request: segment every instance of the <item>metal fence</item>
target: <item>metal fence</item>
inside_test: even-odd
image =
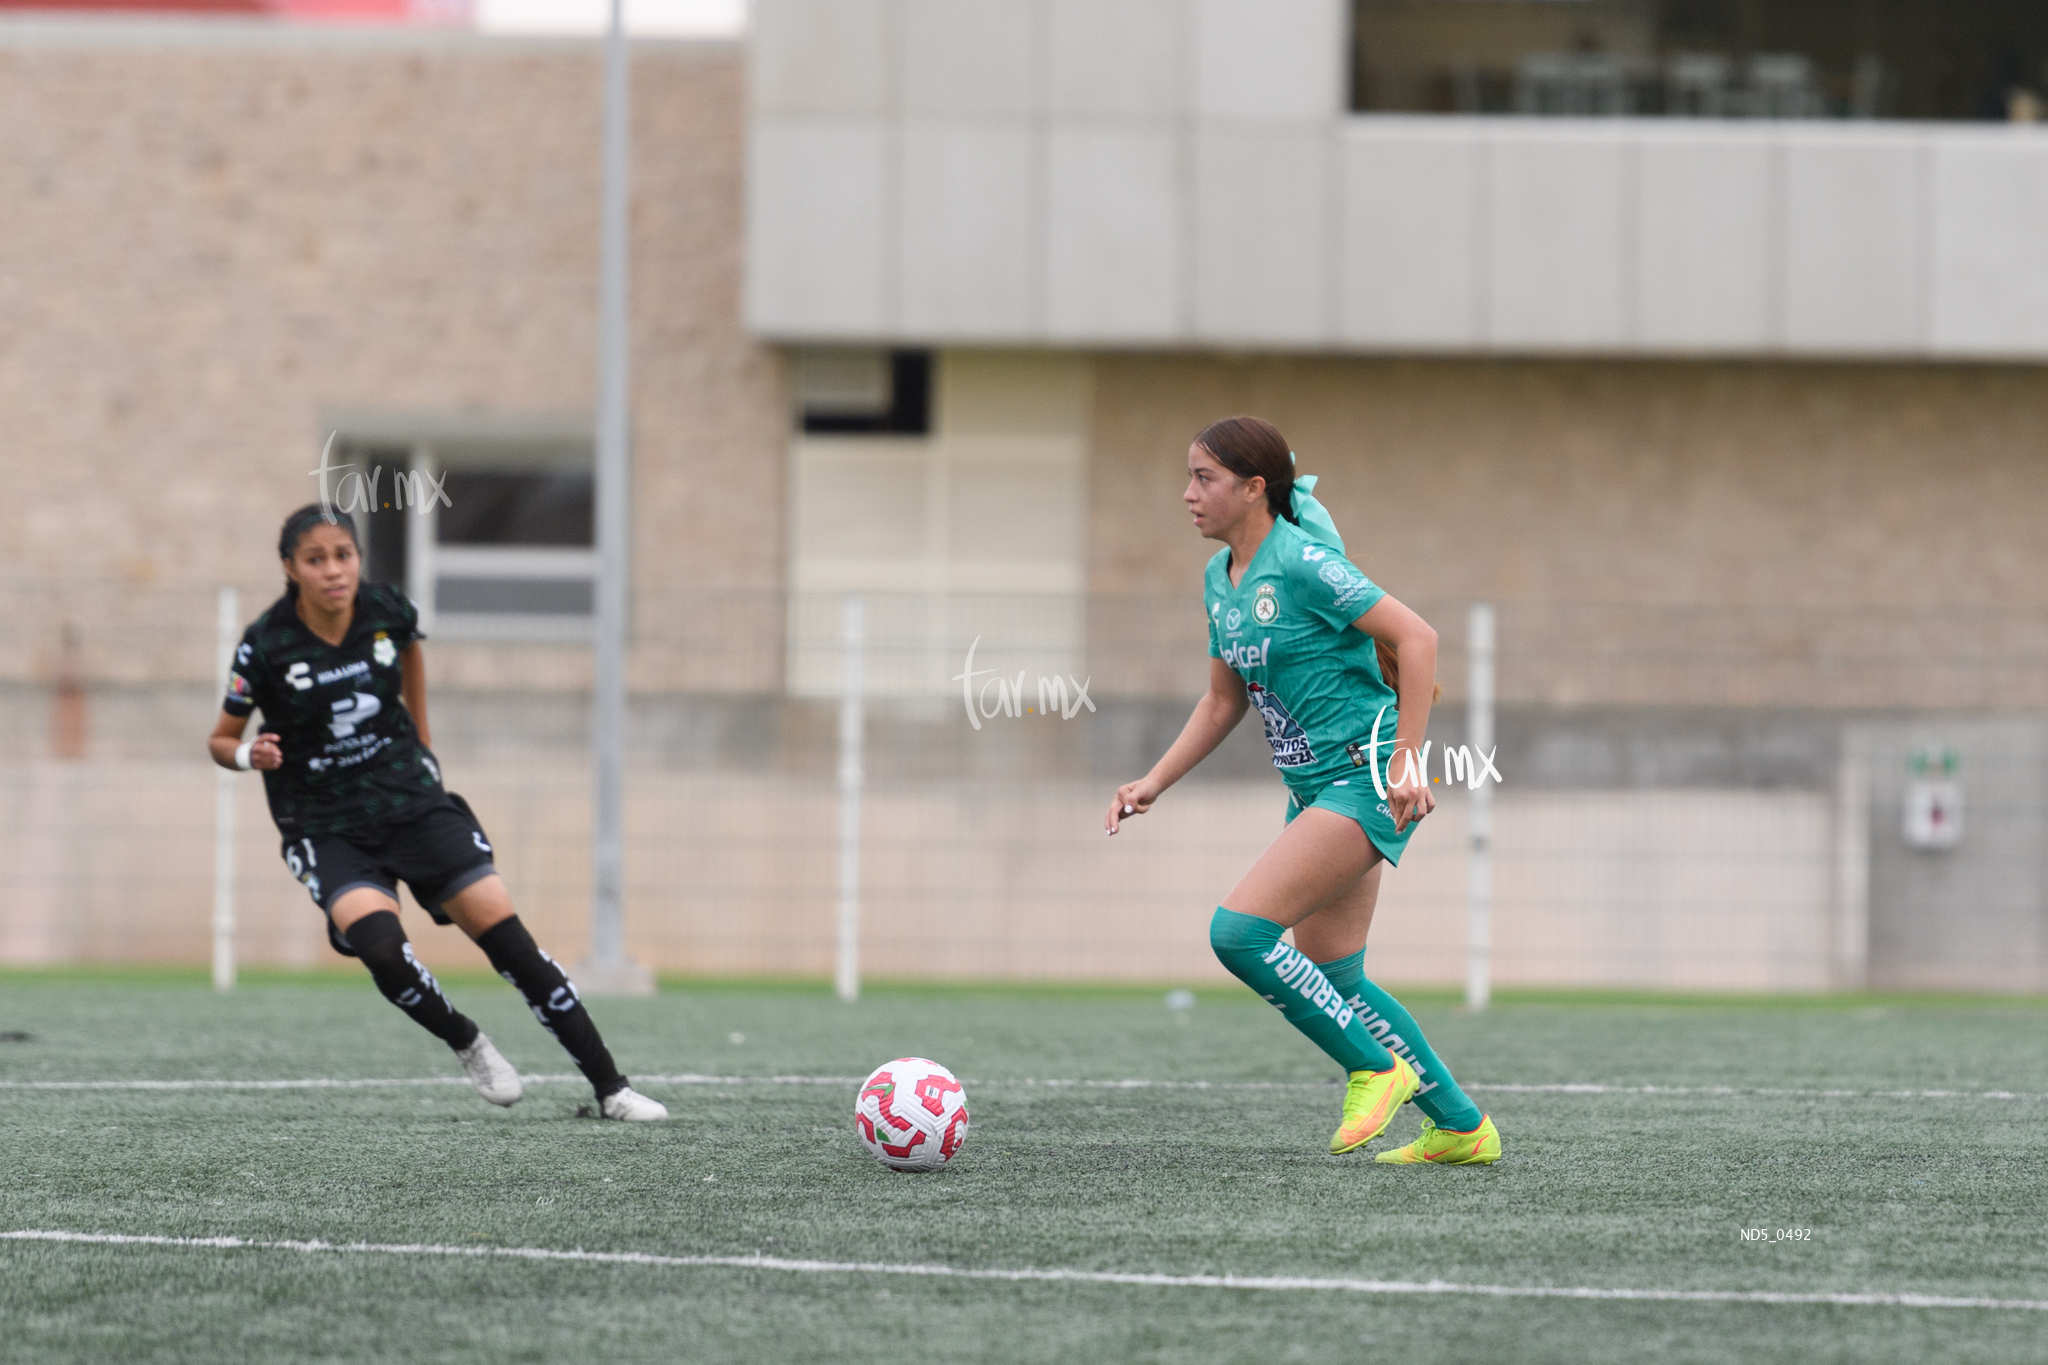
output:
[[[1500,602],[1495,723],[1501,784],[1491,804],[1491,979],[1495,984],[1777,991],[1877,987],[2048,990],[2048,614]],[[1105,841],[1100,819],[1116,783],[1142,774],[1183,722],[1207,669],[1198,600],[1110,595],[864,598],[857,838],[859,957],[869,977],[1220,981],[1205,941],[1207,916],[1282,825],[1283,792],[1249,724],[1152,814]],[[0,581],[0,812],[15,846],[0,886],[0,962],[206,961],[216,894],[217,777],[202,748],[218,704],[214,585]],[[669,972],[830,977],[839,953],[845,862],[840,599],[642,590],[635,597],[627,824],[628,942],[639,960]],[[589,893],[588,650],[575,644],[431,643],[431,722],[444,770],[480,813],[521,912],[563,955],[581,954]],[[1394,982],[1457,984],[1467,967],[1472,795],[1449,789],[1385,884],[1371,951],[1376,972]],[[317,914],[285,871],[254,775],[230,777],[235,957],[245,963],[301,965],[331,960]],[[1442,634],[1436,740],[1467,741],[1467,603],[1418,603]],[[474,965],[473,951],[414,919],[428,962]],[[1961,832],[1952,843],[1907,836],[1932,804]],[[247,584],[244,619],[268,601]]]

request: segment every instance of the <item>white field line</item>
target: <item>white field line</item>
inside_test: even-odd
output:
[[[0,1231],[0,1241],[98,1244],[208,1250],[249,1250],[452,1258],[489,1258],[671,1268],[730,1268],[804,1274],[862,1274],[1009,1282],[1055,1282],[1169,1288],[1341,1292],[1387,1295],[1456,1295],[1488,1297],[1964,1309],[2048,1312],[2048,1301],[1953,1297],[1911,1293],[1802,1293],[1762,1291],[1457,1284],[1450,1282],[1268,1276],[1196,1275],[1056,1269],[973,1269],[934,1264],[805,1260],[763,1256],[669,1255],[521,1247],[481,1247],[410,1244],[331,1243],[317,1240],[252,1240],[235,1237],[187,1238],[45,1230]]]
[[[1510,1094],[1611,1095],[1865,1099],[2048,1100],[2048,1093],[1933,1089],[1880,1090],[1562,1083],[1548,1084],[1474,1083],[1462,1086],[1470,1092]],[[460,1086],[470,1084],[462,1075],[406,1078],[328,1078],[47,1081],[0,1080],[0,1090],[93,1091],[260,1091]],[[1330,1090],[1336,1082],[1176,1081],[1141,1079],[1081,1079],[969,1078],[965,1083],[978,1087],[1104,1090],[1225,1091]],[[635,1076],[635,1084],[685,1086],[797,1086],[858,1087],[864,1078],[849,1076],[766,1075],[750,1076],[680,1073]],[[574,1073],[522,1074],[524,1084],[588,1084],[583,1077]]]

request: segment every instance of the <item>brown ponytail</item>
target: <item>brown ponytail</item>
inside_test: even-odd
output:
[[[1394,690],[1398,700],[1399,690],[1399,673],[1396,653],[1383,642],[1375,639],[1374,643],[1377,660],[1384,679],[1390,688]],[[1440,703],[1442,695],[1441,685],[1433,682],[1432,706]]]

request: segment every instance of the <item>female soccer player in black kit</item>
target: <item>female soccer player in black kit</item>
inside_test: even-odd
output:
[[[415,607],[392,586],[360,583],[361,557],[352,522],[311,504],[288,517],[279,540],[287,591],[244,633],[209,750],[222,768],[261,770],[287,864],[327,916],[329,939],[338,952],[361,959],[385,997],[453,1049],[480,1096],[508,1107],[523,1094],[518,1074],[472,1020],[455,1010],[432,975],[416,958],[398,919],[396,889],[401,878],[439,924],[456,923],[481,947],[494,969],[521,992],[537,1019],[560,1042],[595,1089],[604,1118],[624,1120],[665,1120],[666,1108],[633,1090],[620,1073],[570,980],[516,917],[484,833],[462,797],[446,790],[429,745],[423,661]],[[265,726],[254,740],[243,740],[249,715],[260,707]]]

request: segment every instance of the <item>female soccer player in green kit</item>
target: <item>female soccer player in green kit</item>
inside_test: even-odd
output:
[[[1295,478],[1291,448],[1276,427],[1255,417],[1235,417],[1206,427],[1189,449],[1185,502],[1201,535],[1225,544],[1209,561],[1205,582],[1211,657],[1209,688],[1178,738],[1147,776],[1119,788],[1105,821],[1112,836],[1208,755],[1255,705],[1290,795],[1286,828],[1214,913],[1210,939],[1219,959],[1345,1069],[1349,1077],[1342,1121],[1329,1145],[1333,1155],[1353,1151],[1381,1134],[1401,1105],[1412,1098],[1424,1114],[1420,1137],[1375,1159],[1390,1164],[1486,1164],[1501,1154],[1498,1130],[1464,1095],[1405,1007],[1363,974],[1365,946],[1384,863],[1397,863],[1414,827],[1435,805],[1423,766],[1423,740],[1434,689],[1436,634],[1421,618],[1373,584],[1346,559],[1337,529],[1312,495],[1313,477]]]

